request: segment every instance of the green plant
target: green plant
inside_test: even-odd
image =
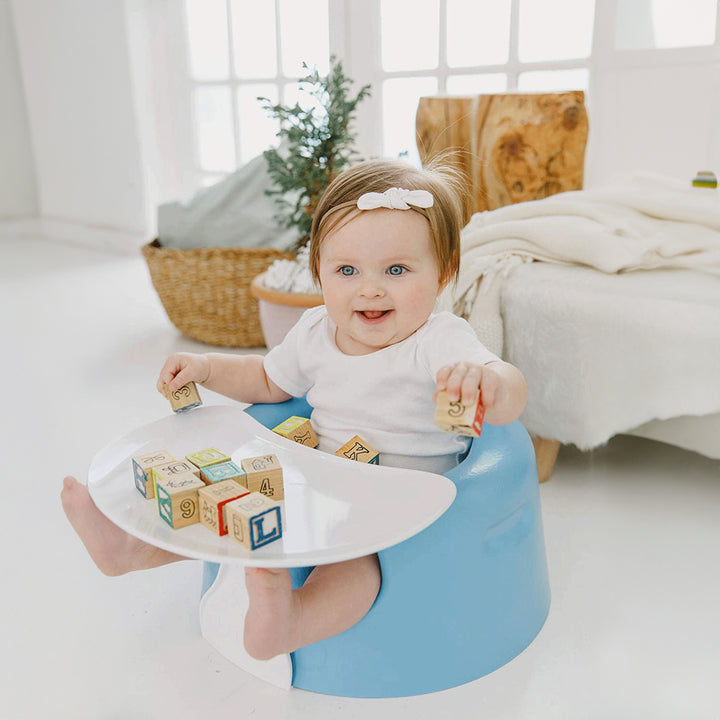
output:
[[[327,186],[358,154],[354,149],[355,135],[350,129],[358,103],[370,94],[370,85],[365,85],[354,96],[350,92],[352,81],[344,75],[341,62],[332,57],[328,76],[320,76],[316,68],[300,81],[300,89],[315,99],[315,108],[303,109],[298,102],[292,106],[271,103],[268,98],[258,97],[264,102],[263,109],[280,122],[279,137],[281,141],[280,149],[272,148],[264,152],[270,177],[275,187],[266,191],[268,195],[274,195],[278,210],[276,218],[282,227],[297,227],[299,235],[297,248],[303,247],[308,241],[314,211]],[[302,66],[309,71],[307,63]]]

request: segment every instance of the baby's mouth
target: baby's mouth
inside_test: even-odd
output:
[[[365,319],[370,320],[376,320],[381,318],[388,314],[390,310],[362,310],[357,312],[365,318]]]

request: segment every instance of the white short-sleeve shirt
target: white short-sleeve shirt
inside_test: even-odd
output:
[[[418,468],[442,473],[456,464],[459,456],[467,450],[469,438],[443,432],[435,425],[433,395],[436,385],[436,374],[443,366],[462,361],[483,364],[499,359],[480,343],[470,325],[464,320],[448,312],[433,314],[422,327],[405,340],[369,354],[356,356],[345,354],[338,349],[335,340],[335,326],[323,305],[306,311],[281,344],[272,349],[264,359],[265,370],[270,379],[288,394],[297,397],[305,395],[313,410],[311,421],[319,440],[321,450],[333,453],[357,434],[380,452],[380,464]]]

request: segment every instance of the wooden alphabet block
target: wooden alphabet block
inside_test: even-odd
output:
[[[132,458],[133,471],[136,488],[147,499],[153,499],[155,496],[151,470],[153,466],[165,464],[175,459],[169,452],[163,450],[145,454]]]
[[[258,492],[253,492],[241,498],[233,501],[226,506],[229,535],[252,551],[282,537],[282,525],[281,512],[279,503]]]
[[[172,528],[176,529],[200,522],[198,490],[206,486],[193,472],[179,475],[157,479],[156,490],[159,514]]]
[[[192,474],[199,479],[199,472],[195,466],[184,460],[172,460],[170,462],[154,466],[151,471],[152,498],[155,494],[158,480],[167,479],[186,474]]]
[[[292,416],[279,425],[272,430],[282,436],[301,444],[314,448],[318,446],[319,442],[317,437],[312,427],[309,419],[297,416]]]
[[[335,452],[336,455],[352,460],[370,464],[379,464],[379,453],[360,437],[356,435],[344,445]]]
[[[169,393],[167,384],[164,384],[164,388],[165,394],[169,401],[174,412],[179,413],[187,411],[202,404],[202,402],[195,383],[191,381],[177,390]]]
[[[233,480],[225,480],[209,485],[205,485],[198,489],[200,522],[221,537],[228,533],[225,508],[228,503],[238,498],[248,494],[248,490]]]
[[[229,479],[235,480],[240,485],[246,486],[245,471],[231,461],[204,467],[201,471],[201,478],[207,485]]]
[[[222,463],[230,462],[231,458],[217,448],[212,447],[187,455],[185,459],[190,462],[197,468],[201,470],[209,466]]]
[[[251,492],[259,492],[274,500],[282,500],[284,496],[284,490],[282,469],[275,454],[242,459],[241,465],[246,474],[247,489]]]
[[[434,419],[436,425],[446,432],[468,436],[480,436],[484,417],[484,409],[480,395],[476,404],[464,405],[460,400],[451,402],[446,392],[442,392],[438,394]]]

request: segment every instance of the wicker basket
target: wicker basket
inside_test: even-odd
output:
[[[148,265],[153,284],[171,322],[184,334],[193,339],[213,345],[229,347],[259,347],[265,344],[261,328],[257,301],[250,293],[250,285],[254,277],[265,271],[274,260],[286,255],[280,251],[269,248],[202,248],[181,250],[165,248],[156,240],[142,247],[142,252]]]

